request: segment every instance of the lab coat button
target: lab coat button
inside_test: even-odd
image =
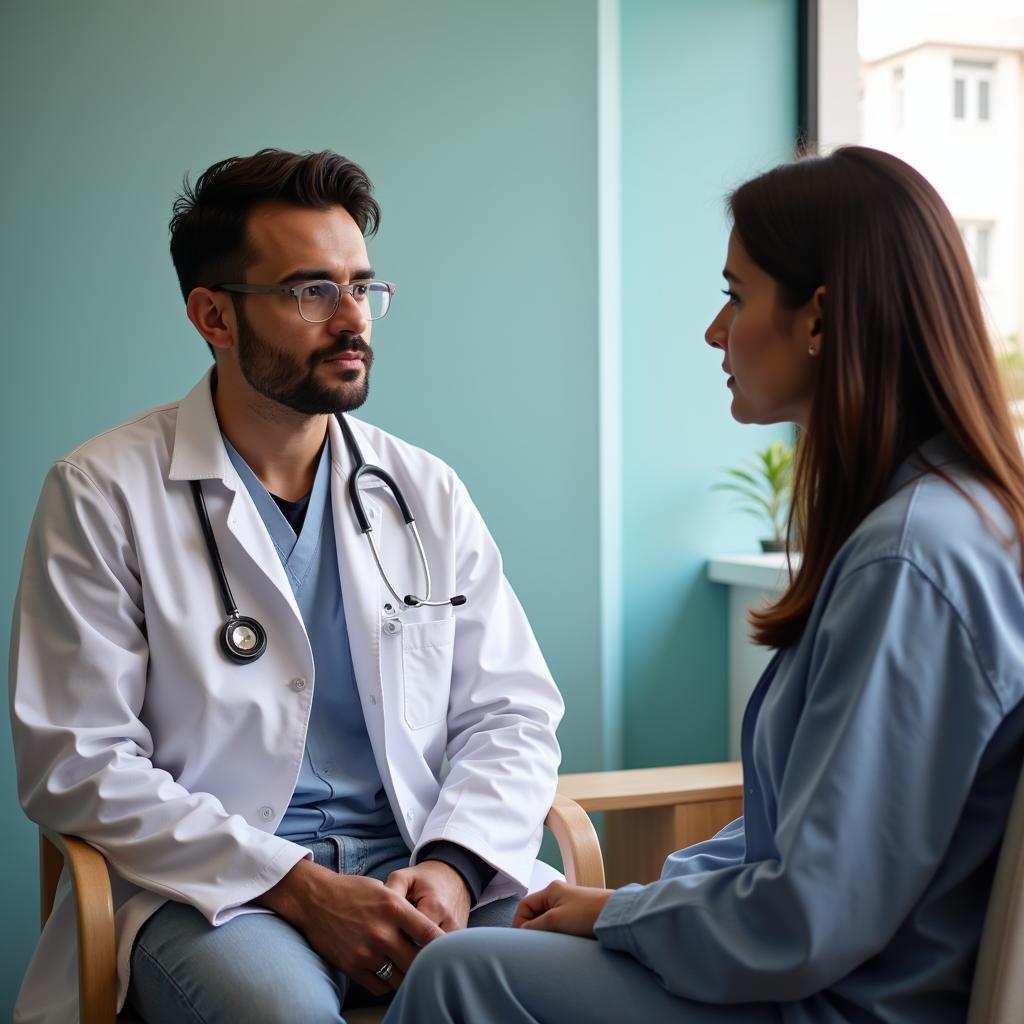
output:
[[[301,677],[295,677],[290,682],[290,687],[293,691],[298,692],[302,691],[306,685],[305,679]]]
[[[371,705],[376,705],[377,701],[376,697],[371,695],[370,699]]]
[[[268,821],[273,819],[275,815],[274,809],[269,806],[265,805],[259,808],[259,814],[261,818]]]
[[[406,813],[406,817],[407,821],[411,823],[414,819],[414,815],[412,811],[410,811]]]
[[[401,625],[398,621],[390,620],[385,623],[383,628],[385,633],[391,635],[397,635],[401,630]]]

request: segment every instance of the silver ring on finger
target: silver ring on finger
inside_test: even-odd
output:
[[[385,982],[389,980],[394,971],[394,965],[392,961],[387,961],[379,968],[374,973],[376,977]]]

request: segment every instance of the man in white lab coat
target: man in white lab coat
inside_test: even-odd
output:
[[[418,949],[446,930],[510,920],[515,901],[544,876],[534,861],[544,816],[554,794],[559,755],[555,732],[563,706],[491,538],[458,477],[438,459],[346,414],[363,403],[371,370],[371,324],[386,313],[395,287],[374,278],[363,237],[376,229],[380,213],[363,170],[332,152],[301,155],[269,150],[212,165],[176,203],[171,246],[189,318],[215,355],[215,366],[183,400],[147,412],[85,443],[54,466],[46,479],[27,547],[11,638],[12,715],[21,799],[28,815],[46,829],[79,835],[103,851],[111,867],[117,925],[119,997],[150,1021],[340,1021],[350,981],[380,997],[397,987]],[[65,1022],[78,1018],[70,890],[65,877],[19,996],[16,1020]],[[405,597],[428,597],[423,560],[388,484],[395,483],[412,508],[430,575],[432,606]],[[360,461],[384,471],[360,476],[357,491],[381,566],[359,524],[349,483]]]

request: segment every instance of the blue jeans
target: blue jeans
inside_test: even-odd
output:
[[[349,978],[317,956],[297,930],[275,914],[246,914],[215,928],[194,907],[169,901],[147,921],[137,936],[132,953],[128,1006],[149,1024],[276,1024],[287,1022],[343,1024],[342,1008],[350,994]],[[385,879],[391,872],[409,865],[410,851],[400,838],[368,839],[335,836],[302,844],[312,851],[314,862],[341,873]],[[517,901],[511,898],[482,906],[470,915],[469,925],[510,925]],[[349,1004],[372,1002],[375,998],[354,985]]]

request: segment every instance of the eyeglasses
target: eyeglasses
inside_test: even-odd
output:
[[[382,280],[370,279],[340,285],[330,280],[316,280],[297,285],[221,284],[216,289],[235,293],[292,295],[295,299],[300,316],[309,323],[322,323],[332,318],[338,308],[343,294],[349,294],[358,306],[364,318],[371,321],[381,319],[388,311],[392,297],[396,290],[395,285]]]

